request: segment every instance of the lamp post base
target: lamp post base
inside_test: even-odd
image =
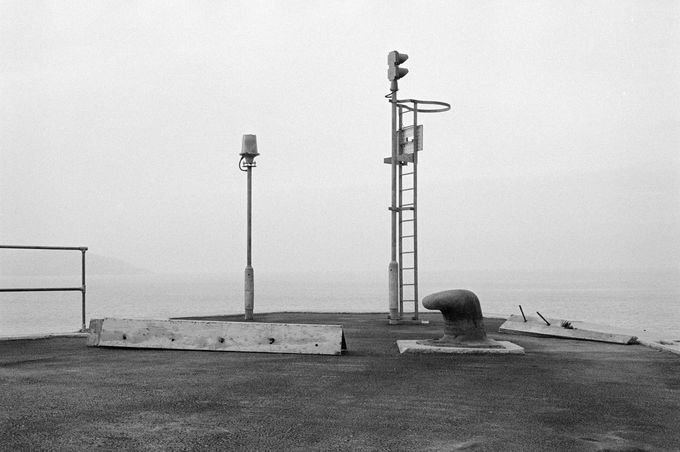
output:
[[[252,266],[247,266],[245,270],[245,320],[253,320],[254,298],[254,271]]]
[[[398,263],[395,261],[390,261],[388,268],[389,284],[389,324],[398,324],[400,319],[399,312],[399,305],[398,296],[399,292],[398,281]]]

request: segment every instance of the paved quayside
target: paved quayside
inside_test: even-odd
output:
[[[511,341],[524,348],[525,355],[438,355],[400,354],[395,341],[441,337],[443,322],[439,313],[423,314],[431,323],[389,326],[385,314],[278,313],[254,316],[260,322],[343,325],[348,350],[339,356],[108,348],[87,347],[85,338],[57,338],[0,342],[0,444],[7,450],[159,449],[164,450],[208,449],[311,450],[452,450],[461,449],[533,451],[560,450],[680,450],[680,360],[677,355],[640,346],[495,333],[503,319],[484,319],[490,338]],[[240,316],[203,318],[203,320],[239,320]]]

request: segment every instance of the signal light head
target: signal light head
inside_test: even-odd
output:
[[[408,74],[409,70],[406,68],[401,68],[397,67],[393,68],[391,66],[388,70],[388,80],[393,81],[397,80],[403,77]]]
[[[393,81],[397,80],[403,77],[408,73],[408,69],[404,68],[401,68],[398,66],[408,60],[408,55],[400,53],[396,51],[393,51],[388,54],[388,80]]]
[[[403,54],[396,51],[391,51],[388,55],[388,64],[391,65],[397,65],[397,66],[403,63],[408,60],[408,56],[407,54]]]

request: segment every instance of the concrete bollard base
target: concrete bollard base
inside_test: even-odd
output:
[[[472,346],[458,345],[429,345],[426,341],[410,340],[398,340],[397,343],[400,353],[441,354],[524,354],[524,348],[511,342],[505,341],[498,341],[488,340],[492,346],[483,347],[470,344]]]

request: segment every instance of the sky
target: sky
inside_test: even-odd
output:
[[[387,54],[394,49],[407,54],[409,74],[399,81],[399,97],[450,102],[450,112],[419,115],[424,128],[424,149],[419,155],[419,246],[421,270],[679,270],[680,261],[680,2],[635,0],[543,1],[240,1],[0,0],[0,240],[1,244],[79,246],[157,272],[241,272],[246,260],[246,175],[237,169],[243,134],[256,134],[260,154],[253,172],[253,265],[256,271],[386,271],[390,256],[390,167],[382,162],[391,150]]]

